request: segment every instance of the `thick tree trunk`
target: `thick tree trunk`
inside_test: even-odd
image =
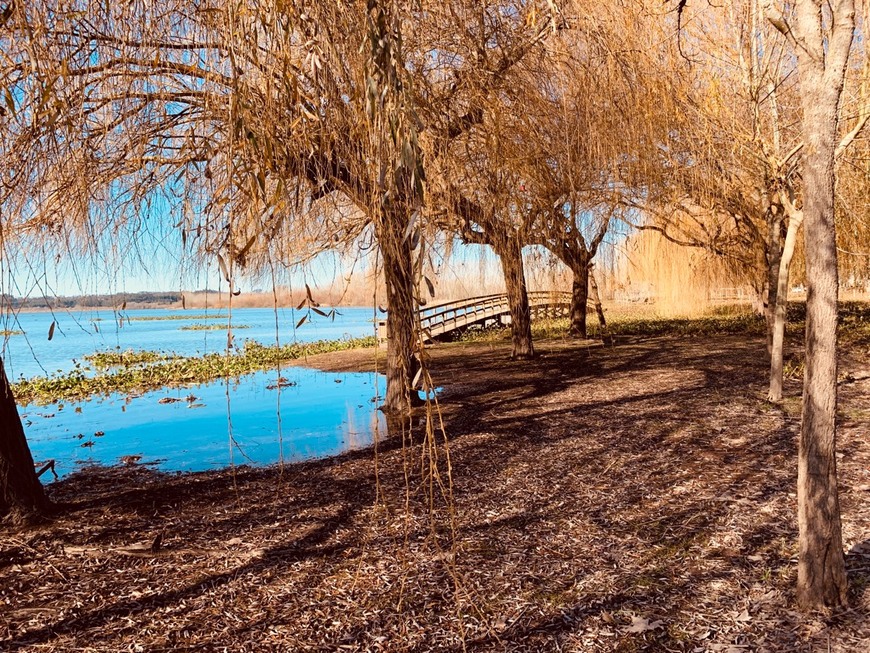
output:
[[[788,293],[790,274],[790,266],[793,256],[798,232],[803,220],[802,214],[798,213],[789,217],[788,228],[780,259],[776,285],[774,318],[770,356],[769,400],[773,402],[782,401],[783,375],[784,342],[787,319]]]
[[[531,316],[524,273],[521,244],[516,240],[510,238],[493,246],[499,257],[503,271],[510,309],[512,341],[512,358],[519,359],[531,358],[535,356],[531,327]]]
[[[568,334],[572,337],[587,338],[587,311],[589,284],[589,268],[584,260],[578,265],[572,266],[572,296],[570,310],[570,322]]]
[[[24,522],[38,515],[46,509],[47,503],[43,488],[36,475],[32,456],[28,446],[13,394],[0,358],[0,518],[15,523]]]
[[[829,81],[825,65],[806,56],[799,59],[800,78],[802,91],[803,127],[804,234],[807,280],[806,355],[801,429],[798,452],[798,506],[799,550],[797,595],[799,604],[806,609],[838,607],[846,602],[847,583],[842,545],[840,510],[838,497],[836,451],[838,269],[834,215],[834,166],[839,102],[843,82]],[[819,8],[806,1],[797,9],[801,35],[809,36]]]
[[[590,269],[588,278],[591,298],[595,308],[598,320],[602,339],[608,339],[607,326],[602,304],[601,302],[599,290],[594,274]]]
[[[407,413],[412,405],[412,397],[417,394],[412,388],[412,359],[417,339],[417,308],[414,292],[412,253],[408,239],[403,238],[405,226],[397,216],[387,216],[378,230],[378,238],[383,259],[387,301],[387,351],[386,372],[387,382],[386,395],[383,411],[391,413]]]

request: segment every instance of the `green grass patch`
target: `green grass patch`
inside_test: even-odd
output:
[[[761,336],[765,335],[765,320],[760,316],[747,312],[728,312],[719,310],[714,314],[699,317],[667,318],[649,314],[645,315],[637,311],[622,311],[615,309],[608,312],[607,332],[612,336],[635,336],[639,337],[676,336],[742,335]],[[537,319],[532,321],[532,334],[535,339],[544,339],[566,337],[570,323],[569,317]],[[486,329],[469,329],[461,337],[462,341],[481,342],[503,341],[510,338],[510,327],[495,327]],[[590,338],[601,338],[600,327],[594,314],[588,314],[587,319],[587,333]]]
[[[606,308],[608,331],[611,336],[627,336],[642,337],[671,336],[686,337],[724,335],[739,335],[763,337],[766,333],[766,322],[762,316],[753,312],[746,306],[725,305],[713,308],[708,314],[696,317],[674,317],[655,315],[653,306],[617,305]],[[840,304],[839,319],[839,336],[841,344],[849,346],[870,347],[870,303],[847,301]],[[540,339],[566,337],[570,320],[566,317],[532,320],[533,338]],[[805,328],[806,306],[804,301],[788,303],[787,337],[793,342],[801,341]],[[498,326],[485,329],[471,327],[459,339],[471,342],[495,342],[510,339],[510,328]],[[601,338],[597,317],[591,312],[587,317],[587,333],[590,338]],[[797,376],[802,375],[802,359],[790,361],[795,370],[786,371]]]
[[[205,383],[220,378],[235,378],[257,371],[272,368],[283,362],[323,353],[376,346],[376,337],[371,337],[292,344],[279,347],[263,345],[254,341],[246,341],[237,354],[213,353],[198,357],[187,357],[164,354],[154,362],[122,367],[90,376],[80,367],[68,373],[52,376],[23,379],[13,384],[14,395],[21,406],[33,403],[42,405],[60,401],[84,400],[96,396],[142,392],[173,385]],[[155,352],[147,352],[142,356],[135,352],[127,359],[147,358]]]

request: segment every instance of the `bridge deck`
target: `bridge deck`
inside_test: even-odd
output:
[[[504,318],[510,316],[510,308],[506,294],[494,294],[421,307],[419,313],[421,330],[426,341],[436,340],[457,331],[461,331],[473,325],[483,325],[491,321],[506,323]],[[528,293],[530,309],[533,318],[546,315],[552,317],[567,315],[570,307],[571,295],[566,292],[537,291]],[[378,339],[385,342],[387,336],[385,319],[378,322]]]

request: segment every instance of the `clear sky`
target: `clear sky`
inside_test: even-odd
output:
[[[0,280],[0,291],[19,297],[43,297],[157,291],[227,290],[227,283],[222,277],[216,257],[200,261],[188,254],[182,254],[180,239],[146,237],[139,240],[138,244],[121,246],[109,239],[84,251],[61,251],[33,248],[26,253],[7,250],[2,258],[2,276]],[[449,260],[434,252],[427,263],[427,274],[438,286],[447,285],[453,293],[471,296],[500,283],[500,270],[497,258],[488,247],[456,244]],[[288,270],[275,267],[275,285],[301,288],[305,284],[323,287],[352,274],[362,278],[372,266],[371,256],[361,258],[356,262],[327,251],[303,269]],[[236,286],[244,292],[272,289],[272,271],[263,273],[238,277]]]

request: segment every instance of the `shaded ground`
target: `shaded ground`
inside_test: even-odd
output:
[[[33,531],[0,531],[0,650],[303,651],[816,651],[870,651],[870,394],[866,350],[855,346],[844,362],[840,459],[845,544],[849,550],[851,608],[826,621],[791,612],[795,574],[795,437],[798,426],[797,382],[786,385],[791,398],[779,409],[764,402],[765,355],[762,339],[720,337],[621,341],[614,348],[552,340],[537,344],[544,356],[532,362],[509,362],[505,345],[447,345],[433,349],[433,381],[446,389],[441,397],[452,469],[452,504],[442,498],[449,488],[446,450],[423,445],[426,417],[420,417],[408,447],[397,434],[373,450],[277,469],[165,476],[134,467],[82,474],[51,486],[52,498],[69,505],[56,519]],[[360,354],[347,353],[310,362],[342,370],[362,364]],[[132,545],[161,533],[163,542],[155,554]],[[439,475],[428,461],[437,454]]]

